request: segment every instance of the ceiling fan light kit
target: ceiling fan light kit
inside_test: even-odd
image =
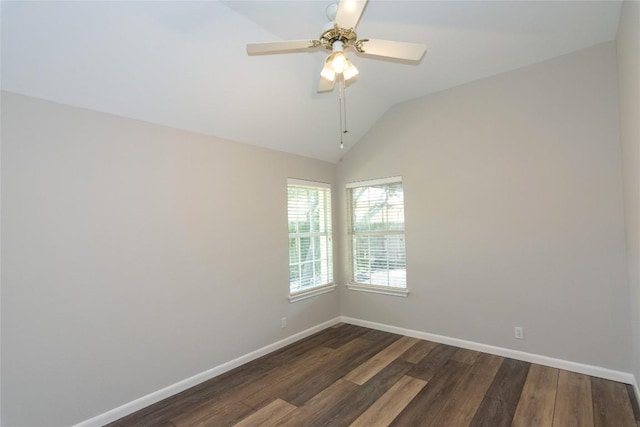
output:
[[[333,67],[332,62],[329,57],[325,60],[325,64],[321,72],[321,78],[329,82],[333,82],[335,81],[336,73]]]
[[[346,65],[343,71],[343,75],[345,80],[348,80],[356,76],[359,72],[357,68],[347,59],[345,61]]]
[[[302,51],[321,47],[332,52],[326,59],[321,71],[317,92],[333,91],[336,81],[339,81],[340,91],[341,123],[346,110],[344,105],[344,82],[358,75],[359,71],[346,56],[345,49],[351,48],[360,54],[367,56],[397,59],[419,62],[426,52],[426,47],[422,44],[401,42],[385,40],[358,39],[355,28],[364,10],[367,0],[340,0],[339,4],[330,4],[325,11],[330,22],[326,24],[319,39],[286,41],[247,44],[247,51],[248,55],[279,53]],[[342,134],[348,132],[341,127],[341,147],[342,145]],[[346,115],[343,120],[346,124]]]
[[[359,73],[358,69],[351,63],[344,53],[343,44],[340,40],[333,43],[333,53],[329,55],[325,61],[325,64],[321,73],[321,77],[331,82],[335,81],[336,74],[342,74],[345,80],[349,80]]]

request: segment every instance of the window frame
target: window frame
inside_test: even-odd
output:
[[[306,180],[294,178],[287,178],[287,218],[289,242],[294,238],[322,237],[326,238],[326,258],[322,258],[324,254],[320,254],[320,258],[314,258],[311,262],[321,261],[327,263],[328,282],[313,286],[307,286],[295,290],[292,286],[291,276],[292,272],[291,254],[290,250],[288,255],[289,285],[289,301],[294,302],[298,301],[333,291],[336,287],[334,283],[333,246],[333,220],[331,184],[322,182]],[[291,201],[289,198],[289,191],[291,187],[299,187],[314,189],[324,194],[325,204],[323,211],[324,223],[327,229],[323,231],[311,232],[290,232],[290,217]],[[298,265],[301,265],[301,261],[298,261]],[[314,277],[319,275],[315,272]],[[322,277],[321,272],[319,276]]]
[[[359,232],[355,230],[354,223],[354,208],[353,191],[358,188],[379,186],[391,184],[401,184],[403,193],[403,213],[405,205],[404,192],[404,185],[402,176],[395,176],[391,177],[353,182],[346,184],[347,202],[348,243],[350,268],[350,279],[346,286],[349,290],[368,292],[387,295],[406,297],[409,293],[408,284],[406,280],[406,222],[403,214],[403,223],[402,230],[394,229],[388,229],[383,231],[369,232]],[[404,253],[405,287],[400,287],[386,285],[359,283],[355,280],[355,259],[354,239],[357,234],[364,235],[401,235],[404,242]],[[384,231],[390,231],[386,234]]]

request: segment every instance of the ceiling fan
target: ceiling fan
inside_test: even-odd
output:
[[[367,0],[340,0],[339,3],[334,3],[327,7],[327,16],[330,22],[322,29],[322,33],[318,39],[254,43],[247,43],[247,53],[251,55],[296,52],[317,48],[323,48],[332,52],[326,59],[319,79],[318,92],[333,90],[337,78],[343,82],[352,78],[358,74],[358,70],[349,60],[345,54],[345,49],[351,48],[362,54],[375,57],[398,59],[417,62],[421,60],[427,48],[422,44],[374,39],[358,38],[355,29],[366,5]]]

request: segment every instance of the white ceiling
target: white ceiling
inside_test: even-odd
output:
[[[1,85],[4,90],[270,148],[335,162],[394,104],[615,39],[621,5],[620,1],[369,1],[356,32],[362,37],[425,43],[428,52],[418,66],[349,55],[361,73],[346,91],[348,122],[345,150],[341,152],[337,93],[315,93],[321,65],[326,55],[324,51],[247,57],[246,42],[317,38],[326,22],[325,8],[332,1],[75,1],[1,1]]]

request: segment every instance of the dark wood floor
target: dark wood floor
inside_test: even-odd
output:
[[[485,426],[490,427],[511,426],[609,426],[613,427],[640,426],[640,413],[631,386],[611,381],[436,343],[346,324],[340,324],[235,369],[115,422],[109,426],[325,426]]]

